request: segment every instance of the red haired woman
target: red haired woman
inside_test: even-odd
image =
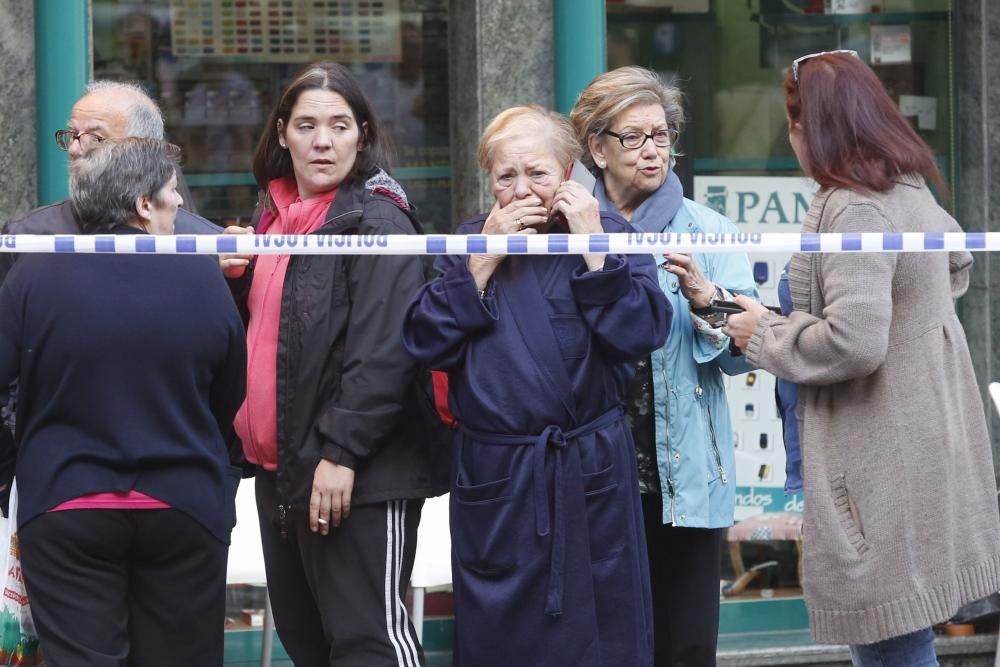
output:
[[[821,643],[850,643],[854,665],[936,665],[931,625],[948,619],[961,605],[1000,590],[1000,530],[990,440],[964,332],[953,303],[968,287],[972,255],[962,251],[949,253],[869,253],[795,254],[789,264],[788,279],[794,310],[787,316],[772,314],[751,300],[737,297],[747,312],[730,318],[726,330],[753,365],[800,384],[798,408],[806,498],[804,584],[814,638]],[[803,171],[822,186],[811,205],[803,232],[956,232],[960,226],[937,203],[925,181],[944,187],[931,150],[906,121],[871,69],[852,52],[831,52],[798,58],[784,81],[790,140]]]

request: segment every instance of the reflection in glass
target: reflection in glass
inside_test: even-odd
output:
[[[93,1],[94,78],[137,81],[151,93],[163,110],[168,138],[183,149],[183,171],[193,196],[188,199],[202,215],[221,224],[248,221],[257,203],[257,187],[250,174],[252,155],[266,116],[286,80],[305,63],[329,58],[348,65],[363,84],[395,147],[396,159],[391,166],[416,207],[427,230],[450,231],[450,158],[448,140],[447,0],[386,0],[380,3],[352,2],[249,0],[242,2],[203,3],[198,0],[152,0],[140,3],[111,0]],[[352,27],[338,32],[335,22]],[[368,16],[378,4],[379,16]]]
[[[938,156],[947,180],[955,182],[953,135],[951,12],[949,0],[884,0],[860,4],[871,11],[847,13],[826,13],[823,0],[753,0],[749,2],[700,2],[696,0],[608,0],[608,68],[637,64],[659,71],[669,80],[675,79],[685,93],[689,121],[678,148],[688,157],[678,162],[677,169],[687,192],[691,192],[694,174],[793,175],[799,167],[789,144],[783,104],[782,80],[794,60],[805,54],[838,49],[853,49],[871,66]]]

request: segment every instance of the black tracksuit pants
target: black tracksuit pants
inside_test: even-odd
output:
[[[138,510],[80,509],[45,513],[29,521],[19,532],[22,570],[41,649],[48,667],[218,667],[223,662],[226,576],[228,547],[188,515],[173,509]]]
[[[721,549],[726,529],[709,529],[678,527],[662,523],[662,497],[657,494],[642,494],[642,501],[649,562],[653,605],[655,667],[715,667],[720,605]]]
[[[416,551],[416,537],[423,500],[399,500],[352,507],[350,516],[327,535],[310,532],[305,513],[286,516],[287,537],[283,539],[278,526],[275,475],[258,468],[256,480],[257,503],[270,599],[278,636],[296,667],[416,667],[425,665],[423,653],[404,602]]]

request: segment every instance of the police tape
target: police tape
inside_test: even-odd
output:
[[[596,253],[624,254],[765,252],[790,253],[985,251],[1000,250],[1000,232],[973,233],[968,232],[844,233],[716,233],[663,232],[645,233],[510,235],[181,235],[174,236],[126,235],[0,235],[0,253],[154,254],[333,255],[438,255],[442,254],[553,255]]]

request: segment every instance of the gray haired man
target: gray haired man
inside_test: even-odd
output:
[[[56,145],[68,152],[71,163],[89,149],[106,140],[135,137],[164,140],[164,125],[161,113],[155,102],[138,85],[109,81],[95,81],[88,86],[84,95],[74,105],[67,128],[55,132]],[[79,221],[68,199],[33,210],[0,224],[0,234],[82,234]],[[221,234],[221,229],[207,220],[182,208],[177,214],[175,230],[177,234]],[[16,260],[16,254],[0,253],[0,285]]]

